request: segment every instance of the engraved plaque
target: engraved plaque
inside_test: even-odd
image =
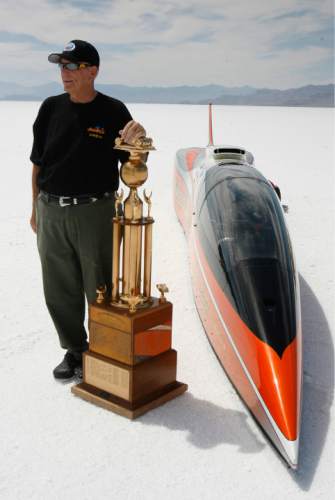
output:
[[[115,365],[110,362],[107,362],[86,354],[84,357],[84,381],[89,384],[127,400],[130,400],[130,374],[128,370]]]

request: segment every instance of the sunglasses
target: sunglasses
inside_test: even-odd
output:
[[[92,65],[85,63],[81,63],[70,62],[66,63],[58,63],[58,67],[62,69],[66,69],[72,71],[89,67]]]

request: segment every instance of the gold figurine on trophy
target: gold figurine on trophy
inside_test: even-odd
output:
[[[113,256],[112,289],[111,297],[106,297],[106,286],[98,286],[96,303],[89,305],[89,351],[83,354],[83,382],[73,387],[72,392],[82,398],[129,418],[134,418],[187,391],[187,385],[176,381],[177,352],[171,348],[172,332],[172,305],[163,294],[169,291],[164,283],[156,285],[161,295],[157,298],[151,296],[152,246],[152,231],[154,220],[151,215],[151,196],[144,191],[143,196],[148,208],[146,217],[143,213],[143,203],[137,190],[148,178],[148,168],[143,159],[146,153],[155,149],[150,138],[140,138],[132,145],[123,142],[120,137],[115,140],[115,149],[119,149],[130,153],[129,158],[121,167],[120,174],[122,181],[129,189],[128,197],[123,201],[123,189],[115,198],[115,216],[113,220]]]

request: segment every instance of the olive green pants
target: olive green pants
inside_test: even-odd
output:
[[[37,242],[42,267],[43,285],[46,304],[58,334],[61,347],[71,351],[82,351],[87,349],[87,334],[84,326],[85,312],[85,294],[88,302],[92,303],[96,297],[96,287],[105,283],[109,294],[111,289],[112,259],[112,219],[115,213],[115,201],[113,195],[88,204],[61,207],[55,202],[47,201],[39,195],[36,202]]]

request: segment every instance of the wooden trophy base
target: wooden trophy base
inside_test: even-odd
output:
[[[83,354],[83,382],[75,386],[71,390],[74,394],[88,401],[126,417],[133,419],[158,406],[180,395],[188,389],[187,385],[176,380],[177,370],[177,352],[171,348],[172,304],[168,302],[161,303],[158,299],[153,299],[150,307],[137,310],[134,314],[127,309],[121,309],[106,303],[89,305],[89,350]]]
[[[134,419],[176,397],[182,394],[188,389],[188,385],[176,381],[172,384],[161,389],[140,400],[135,403],[131,403],[107,392],[85,383],[82,383],[72,387],[71,392],[87,401],[130,419]]]

